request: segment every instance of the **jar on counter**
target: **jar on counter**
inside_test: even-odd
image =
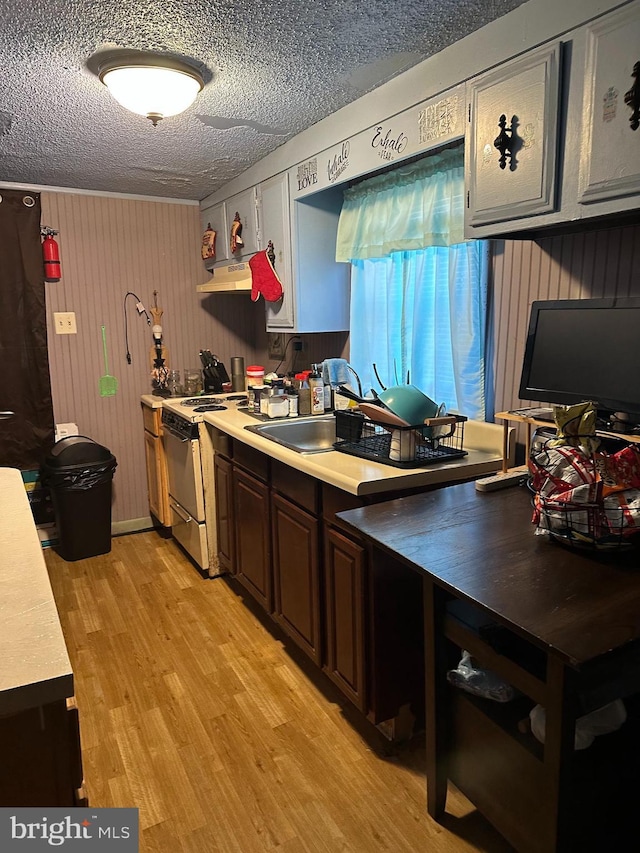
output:
[[[203,390],[203,378],[201,370],[194,368],[184,368],[184,393],[190,397],[201,394]]]
[[[287,389],[286,394],[288,401],[288,417],[298,417],[298,393],[296,389],[292,386]]]
[[[268,415],[268,411],[269,399],[274,395],[274,391],[271,386],[265,384],[260,391],[260,399],[259,410],[260,414],[264,415]]]
[[[181,381],[181,375],[179,370],[169,370],[167,375],[166,386],[170,397],[178,397],[183,396],[184,390]]]
[[[254,385],[249,387],[248,396],[249,394],[249,405],[255,414],[260,414],[261,410],[261,401],[263,393],[267,390],[266,385]]]
[[[289,406],[289,401],[287,396],[283,394],[274,394],[267,398],[267,414],[269,418],[280,418],[288,416]]]
[[[300,416],[311,414],[311,392],[307,378],[307,373],[297,373],[295,378],[298,384],[298,412]]]
[[[247,390],[250,385],[256,386],[260,386],[264,384],[265,371],[263,366],[257,365],[251,365],[246,368],[246,374],[245,379]]]

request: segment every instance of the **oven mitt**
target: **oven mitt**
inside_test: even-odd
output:
[[[261,293],[266,301],[270,302],[274,302],[280,299],[283,294],[282,284],[268,255],[266,249],[252,256],[249,261],[252,277],[252,282],[251,301],[257,301]]]

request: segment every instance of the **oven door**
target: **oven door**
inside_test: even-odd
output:
[[[185,439],[165,426],[163,440],[167,462],[170,496],[187,511],[189,515],[199,522],[203,523],[205,519],[204,500],[199,443],[197,439]]]
[[[163,433],[163,440],[167,462],[169,485],[169,504],[171,516],[171,531],[173,536],[204,571],[209,571],[208,545],[205,518],[204,495],[202,476],[199,440],[191,438],[186,438],[165,425]]]

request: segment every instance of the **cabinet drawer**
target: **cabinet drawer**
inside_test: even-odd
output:
[[[142,405],[143,419],[144,429],[146,430],[156,437],[162,434],[161,416],[162,412],[162,408],[158,408],[154,409],[146,405]]]
[[[235,441],[233,446],[234,458],[234,464],[241,467],[246,471],[265,483],[269,483],[269,457],[257,450],[239,441]]]
[[[200,523],[170,498],[171,526],[173,536],[193,558],[201,568],[206,571],[209,567],[206,528],[205,523]]]
[[[322,505],[323,517],[325,521],[333,525],[341,525],[340,519],[336,519],[336,513],[364,506],[366,502],[362,497],[356,496],[332,486],[326,484],[322,484]]]
[[[211,440],[211,444],[216,454],[224,457],[229,460],[233,459],[233,447],[234,443],[232,438],[226,433],[211,424],[206,424],[206,428]]]
[[[314,478],[276,460],[272,460],[271,468],[272,474],[272,487],[280,493],[316,516],[319,512],[319,483]]]

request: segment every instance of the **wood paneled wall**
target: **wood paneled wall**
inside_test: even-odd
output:
[[[495,411],[513,409],[530,403],[517,398],[531,303],[536,300],[564,298],[589,298],[640,295],[640,224],[546,238],[535,241],[494,241],[492,270],[493,280]]]
[[[196,294],[195,285],[207,278],[200,259],[201,230],[198,205],[85,194],[42,192],[42,222],[57,230],[63,270],[61,282],[46,284],[49,352],[55,423],[76,422],[81,433],[108,447],[119,461],[114,482],[113,522],[117,525],[129,521],[134,529],[148,516],[148,509],[140,394],[151,393],[149,351],[153,342],[150,328],[136,310],[134,298],[127,299],[129,349],[133,363],[127,364],[123,302],[128,290],[137,294],[147,309],[153,304],[153,291],[158,290],[158,303],[164,310],[162,322],[171,368],[199,366],[198,349],[209,348],[229,367],[230,356],[242,355],[248,363],[262,363],[269,369],[277,366],[268,360],[263,300],[253,304],[246,294]],[[301,369],[313,360],[342,355],[347,335],[306,335],[303,352],[296,354],[296,363]],[[101,336],[102,324],[106,329],[110,373],[118,379],[118,393],[113,397],[99,397],[99,378],[104,372]],[[75,311],[78,331],[76,335],[55,335],[52,314],[58,311]],[[291,365],[292,344],[287,351],[287,366]]]
[[[180,369],[198,365],[198,350],[203,347],[212,349],[228,365],[231,356],[241,355],[272,370],[277,365],[268,359],[263,304],[240,294],[197,295],[195,285],[206,277],[199,258],[200,226],[198,205],[81,194],[42,192],[42,222],[58,230],[63,270],[61,282],[46,285],[51,376],[56,423],[77,422],[80,432],[109,447],[119,461],[114,484],[113,521],[134,527],[148,516],[143,438],[139,396],[150,392],[149,351],[152,344],[151,330],[136,312],[134,298],[127,299],[129,344],[133,364],[127,365],[123,303],[126,292],[134,291],[148,309],[153,303],[153,291],[157,289],[170,365]],[[493,280],[495,411],[526,404],[517,397],[530,303],[537,299],[640,294],[640,224],[533,241],[495,241],[492,271]],[[347,334],[304,335],[302,352],[294,354],[290,344],[284,367],[301,369],[326,357],[348,356]],[[100,325],[106,326],[110,371],[120,382],[115,397],[100,398],[97,382],[104,371]],[[75,311],[78,335],[54,335],[53,311]]]

